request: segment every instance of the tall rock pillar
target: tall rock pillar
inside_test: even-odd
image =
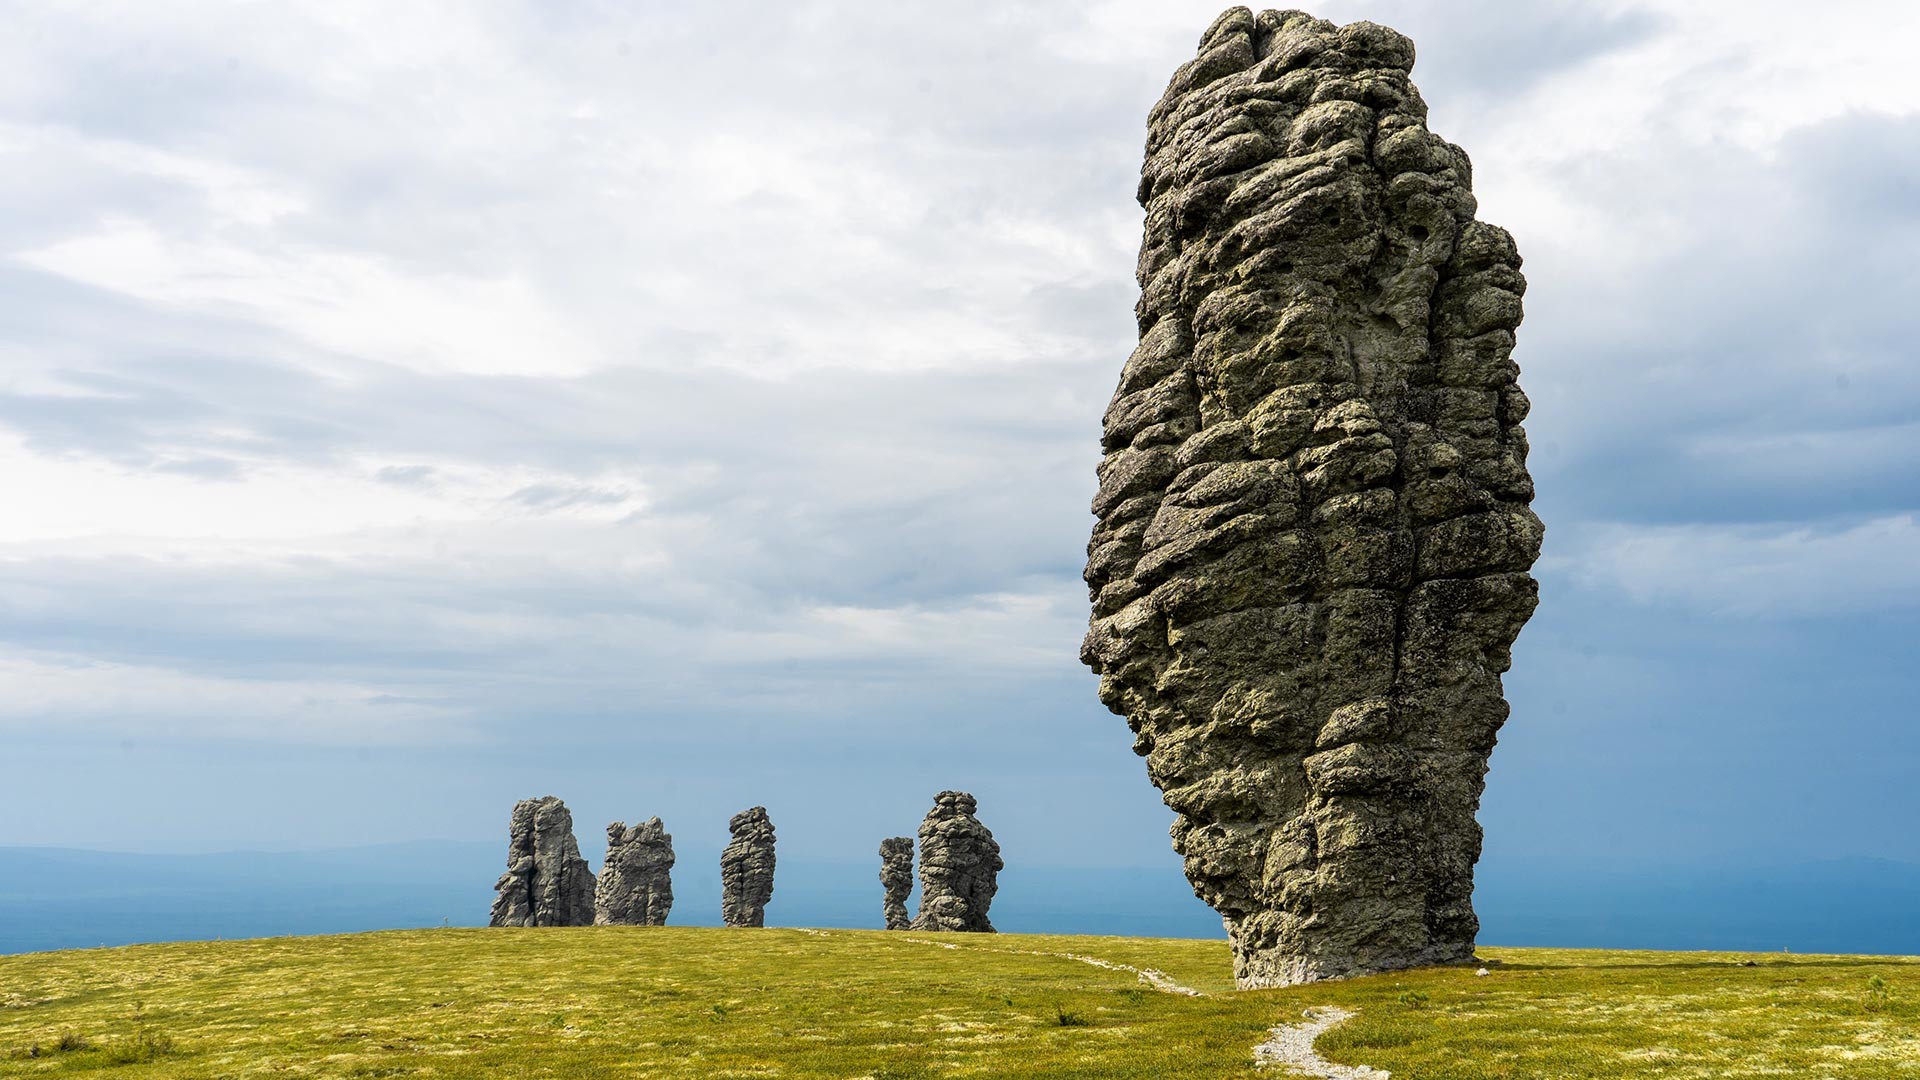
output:
[[[893,837],[882,840],[879,850],[881,865],[879,877],[884,889],[883,910],[886,930],[909,929],[911,924],[906,905],[913,883],[913,839],[909,837]]]
[[[593,924],[595,879],[579,851],[570,812],[559,798],[550,796],[517,802],[511,815],[507,872],[498,879],[490,920],[491,926],[585,926]]]
[[[665,925],[673,903],[671,871],[675,861],[671,835],[665,832],[661,818],[655,817],[630,828],[620,821],[609,824],[607,854],[596,885],[596,925]]]
[[[974,816],[978,805],[971,793],[942,791],[919,829],[921,904],[911,929],[936,931],[995,932],[987,914],[997,890],[997,874],[1004,866],[999,847],[989,830]]]
[[[1146,214],[1139,262],[1138,341],[1107,412],[1086,578],[1094,604],[1082,657],[1100,677],[1100,699],[1127,720],[1151,778],[1177,816],[1171,835],[1197,895],[1223,915],[1242,987],[1275,986],[1471,958],[1478,926],[1470,901],[1482,834],[1475,818],[1490,753],[1508,712],[1501,683],[1513,641],[1537,603],[1531,569],[1542,544],[1521,422],[1529,410],[1512,359],[1524,285],[1514,240],[1477,219],[1467,154],[1426,129],[1426,107],[1409,77],[1415,50],[1406,36],[1367,22],[1339,26],[1298,12],[1231,9],[1214,23],[1151,112],[1139,197]]]
[[[731,927],[764,927],[764,910],[772,895],[775,865],[775,833],[766,809],[756,806],[733,816],[728,823],[732,839],[722,853],[722,911],[724,924]]]

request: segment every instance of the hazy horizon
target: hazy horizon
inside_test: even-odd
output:
[[[493,879],[505,861],[500,842],[415,842],[322,851],[129,856],[68,849],[0,847],[0,954],[157,941],[321,934],[485,924]],[[1920,864],[1868,859],[1773,864],[1616,862],[1563,859],[1483,864],[1476,896],[1483,945],[1866,954],[1920,954],[1920,926],[1909,915],[1920,900]],[[1002,932],[1225,938],[1219,917],[1194,898],[1175,859],[1137,867],[1055,867],[1018,860],[1015,852],[992,910]],[[781,859],[767,925],[881,929],[878,860],[823,861],[787,858]],[[675,902],[669,925],[720,926],[718,847],[680,845],[674,875]],[[599,864],[599,846],[582,844],[591,865]]]
[[[912,833],[939,789],[973,791],[1015,874],[1138,867],[1158,884],[1140,900],[1187,920],[1165,807],[1077,657],[1101,413],[1133,341],[1138,172],[1147,110],[1223,4],[1111,0],[1079,5],[786,4],[756,8],[426,2],[49,6],[19,10],[2,54],[0,220],[0,733],[8,745],[2,846],[198,853],[421,841],[500,843],[514,800],[557,793],[594,851],[605,822],[661,815],[688,852],[716,851],[731,812],[767,804],[791,866],[857,866],[884,836]],[[1795,866],[1858,858],[1920,863],[1920,726],[1910,721],[1920,690],[1920,303],[1920,81],[1907,74],[1920,8],[1862,1],[1826,18],[1783,3],[1352,2],[1314,13],[1388,23],[1413,37],[1432,129],[1471,152],[1480,217],[1515,234],[1530,283],[1518,349],[1545,540],[1539,611],[1519,639],[1484,804],[1485,872],[1512,896],[1547,864]]]

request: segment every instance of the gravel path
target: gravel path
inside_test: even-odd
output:
[[[1253,1048],[1257,1067],[1282,1066],[1302,1075],[1330,1080],[1389,1080],[1390,1072],[1366,1066],[1347,1066],[1326,1061],[1314,1051],[1313,1044],[1319,1035],[1353,1016],[1354,1012],[1333,1006],[1306,1008],[1303,1023],[1272,1028],[1269,1039]],[[1131,972],[1158,991],[1193,997],[1206,997],[1203,992],[1180,984],[1158,970],[1141,968],[1082,954],[1014,949],[971,949],[1067,959],[1108,970]],[[902,934],[897,940],[952,950],[968,948],[962,944]],[[829,937],[825,931],[803,929],[802,933]]]
[[[1319,1035],[1353,1016],[1353,1012],[1333,1006],[1307,1008],[1303,1014],[1306,1022],[1272,1028],[1269,1039],[1254,1048],[1256,1066],[1285,1066],[1299,1074],[1329,1080],[1387,1080],[1390,1073],[1367,1066],[1346,1066],[1326,1061],[1315,1052],[1313,1045]]]
[[[1034,950],[1010,949],[981,950],[1021,955],[1068,959],[1107,970],[1130,972],[1154,988],[1163,992],[1195,997],[1205,996],[1202,992],[1178,983],[1164,973],[1154,969],[1145,969],[1080,954]],[[960,949],[966,947],[959,944],[903,936],[902,940],[949,949]]]

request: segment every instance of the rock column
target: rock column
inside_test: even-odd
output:
[[[994,933],[987,913],[997,889],[997,873],[1004,868],[999,846],[988,829],[975,818],[976,798],[965,792],[943,791],[936,798],[936,803],[919,828],[921,905],[911,927],[916,930]]]
[[[1106,414],[1086,578],[1094,604],[1082,657],[1100,676],[1100,699],[1127,720],[1150,777],[1177,816],[1171,835],[1197,895],[1223,914],[1241,987],[1277,986],[1472,958],[1478,925],[1470,901],[1482,836],[1475,817],[1495,736],[1509,714],[1501,682],[1513,641],[1537,603],[1530,568],[1542,545],[1521,424],[1529,409],[1512,356],[1525,286],[1513,237],[1477,219],[1467,154],[1426,129],[1427,108],[1409,77],[1415,50],[1406,36],[1368,22],[1340,26],[1296,12],[1232,8],[1214,23],[1151,112],[1139,197],[1145,211],[1136,312],[1140,337]]]
[[[887,930],[903,930],[911,927],[906,902],[913,886],[913,839],[909,837],[892,837],[882,841],[879,850],[881,864],[879,879],[884,888],[883,911]]]
[[[609,824],[607,855],[597,883],[595,924],[665,926],[672,904],[671,869],[675,861],[671,836],[665,832],[661,818],[655,817],[629,828],[622,821]]]
[[[722,901],[723,920],[728,927],[764,927],[764,910],[772,895],[775,864],[775,833],[766,809],[756,806],[733,816],[729,823],[732,839],[722,853],[721,861],[723,894]]]
[[[594,876],[579,852],[570,812],[559,798],[550,796],[517,802],[511,815],[507,872],[496,881],[496,898],[492,906],[490,924],[497,927],[584,926],[594,923]]]

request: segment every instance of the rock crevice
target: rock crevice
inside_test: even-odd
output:
[[[1151,113],[1139,197],[1146,213],[1138,269],[1140,338],[1103,420],[1103,455],[1085,575],[1094,609],[1081,656],[1100,677],[1100,699],[1128,721],[1151,778],[1177,816],[1172,835],[1197,895],[1223,914],[1242,987],[1272,986],[1471,958],[1478,926],[1469,898],[1482,839],[1474,818],[1495,736],[1508,715],[1500,677],[1537,596],[1529,571],[1542,543],[1521,425],[1528,408],[1511,356],[1525,285],[1509,234],[1477,220],[1466,153],[1427,131],[1408,38],[1370,22],[1340,26],[1297,12],[1232,8],[1214,23]]]

